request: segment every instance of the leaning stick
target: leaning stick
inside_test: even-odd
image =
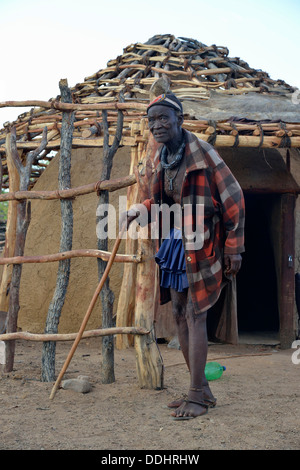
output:
[[[96,289],[87,311],[83,320],[81,326],[77,335],[70,351],[64,364],[53,387],[50,395],[50,399],[53,399],[63,377],[79,343],[84,331],[92,311],[97,300],[100,292],[106,280],[113,263],[116,254],[120,244],[124,232],[126,227],[126,223],[124,223],[115,242],[110,258],[107,264],[106,268],[100,281]]]

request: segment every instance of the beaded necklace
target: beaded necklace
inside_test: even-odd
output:
[[[178,173],[179,169],[179,165],[181,162],[184,154],[185,146],[185,141],[183,141],[178,150],[177,154],[176,154],[174,159],[169,163],[167,161],[167,149],[165,145],[163,148],[161,154],[161,163],[166,175],[169,182],[169,191],[173,191],[174,187],[173,186],[173,182]],[[171,178],[168,174],[167,170],[170,170],[178,166],[178,168],[175,174]]]

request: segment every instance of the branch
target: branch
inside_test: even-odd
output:
[[[38,148],[28,153],[27,158],[26,166],[30,171],[31,173],[31,167],[34,160],[44,151],[46,147],[48,142],[47,139],[47,128],[46,126],[43,130],[42,139],[40,144]]]
[[[104,152],[108,152],[109,150],[109,130],[107,116],[107,112],[108,111],[104,110],[102,112],[103,131],[103,150]]]
[[[123,124],[124,118],[122,110],[118,110],[117,126],[113,143],[110,149],[112,156],[115,154],[120,144],[122,137],[123,128]],[[120,93],[120,102],[124,102],[124,97],[123,93]]]
[[[90,183],[90,184],[71,189],[60,190],[50,191],[21,191],[11,192],[0,194],[0,201],[16,200],[31,199],[52,200],[57,199],[66,199],[73,198],[77,196],[88,194],[102,190],[106,190],[110,192],[130,186],[136,183],[136,179],[135,175],[128,175],[128,176],[116,179],[112,179],[94,183]]]
[[[20,158],[17,148],[16,131],[15,125],[11,130],[11,154],[15,165],[20,176],[20,188],[25,190],[27,189],[30,177],[32,164],[35,158],[37,158],[40,153],[46,149],[47,143],[47,127],[44,128],[41,141],[39,147],[33,150],[27,154],[26,165],[24,166]]]
[[[14,126],[11,130],[11,138],[10,142],[11,146],[11,155],[14,163],[16,167],[19,174],[20,175],[21,175],[23,168],[24,168],[21,161],[19,154],[17,150],[16,139],[16,129]]]
[[[77,249],[79,250],[74,250],[56,253],[55,254],[31,256],[16,256],[8,258],[0,258],[0,265],[16,264],[33,263],[43,263],[59,261],[66,259],[74,258],[79,257],[93,257],[100,258],[106,261],[108,261],[112,253],[105,251],[101,250],[89,249]],[[115,262],[120,262],[131,263],[129,262],[137,263],[141,262],[141,256],[139,255],[117,254],[115,258]]]
[[[73,340],[77,337],[77,333],[63,334],[35,334],[27,332],[16,332],[14,333],[9,333],[0,335],[0,341],[22,340],[37,341],[39,342],[42,341],[46,342],[51,341],[68,341]],[[93,330],[86,331],[82,333],[82,338],[86,338],[102,336],[118,334],[126,334],[141,335],[145,335],[150,333],[147,329],[139,327],[112,327],[112,328]]]
[[[26,202],[21,204],[25,204],[25,208],[24,212],[22,211],[21,210],[22,215],[22,219],[17,222],[20,224],[20,231],[25,237],[31,220],[31,201]],[[21,256],[21,254],[19,253],[14,253]],[[24,248],[23,251],[24,253]]]
[[[67,112],[78,111],[92,110],[115,109],[125,110],[128,109],[139,109],[145,112],[147,108],[147,104],[140,103],[136,102],[127,102],[121,103],[117,102],[105,103],[86,104],[68,103],[64,103],[57,101],[50,101],[30,100],[25,101],[8,101],[0,102],[0,108],[7,107],[30,107],[30,106],[50,109],[54,109]]]

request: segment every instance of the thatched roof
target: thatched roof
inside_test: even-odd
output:
[[[243,136],[256,136],[259,145],[270,136],[275,138],[264,145],[271,147],[299,146],[300,124],[300,106],[293,104],[291,97],[295,89],[281,80],[272,80],[266,72],[254,69],[238,57],[229,57],[228,48],[214,45],[208,46],[196,40],[187,38],[178,38],[167,34],[154,36],[144,44],[138,43],[127,46],[119,57],[108,62],[107,67],[86,78],[71,89],[74,103],[76,105],[73,147],[101,146],[101,107],[107,106],[110,130],[113,134],[117,115],[116,108],[121,96],[124,101],[123,107],[125,114],[123,136],[123,145],[134,145],[134,140],[131,133],[131,122],[140,122],[151,95],[157,95],[168,88],[177,95],[183,104],[185,117],[185,126],[215,144],[223,145],[215,139],[220,136],[235,136],[232,142],[226,145],[258,146],[241,140]],[[28,112],[20,115],[14,123],[6,123],[0,134],[0,150],[6,175],[5,158],[5,137],[12,126],[16,127],[18,147],[26,152],[38,145],[44,126],[48,127],[48,144],[46,154],[42,155],[43,159],[51,159],[51,150],[59,150],[62,112],[60,106],[60,95],[46,102],[22,102],[21,106],[36,105]],[[44,167],[41,158],[34,168],[33,180],[43,171]],[[240,139],[238,143],[237,132]]]

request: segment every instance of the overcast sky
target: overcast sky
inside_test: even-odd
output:
[[[147,2],[140,0],[62,0],[0,0],[0,30],[1,46],[0,101],[37,99],[47,100],[59,94],[59,80],[66,77],[70,86],[83,82],[84,78],[105,67],[108,61],[123,53],[123,48],[132,43],[144,42],[156,34],[171,34],[196,39],[207,45],[215,44],[228,47],[230,57],[239,57],[247,62],[251,67],[268,72],[272,79],[282,79],[291,85],[300,88],[300,63],[299,58],[300,40],[300,0],[254,0],[250,1],[232,0],[204,0],[173,1],[154,0]],[[14,121],[26,108],[0,108],[0,127],[6,121]]]

